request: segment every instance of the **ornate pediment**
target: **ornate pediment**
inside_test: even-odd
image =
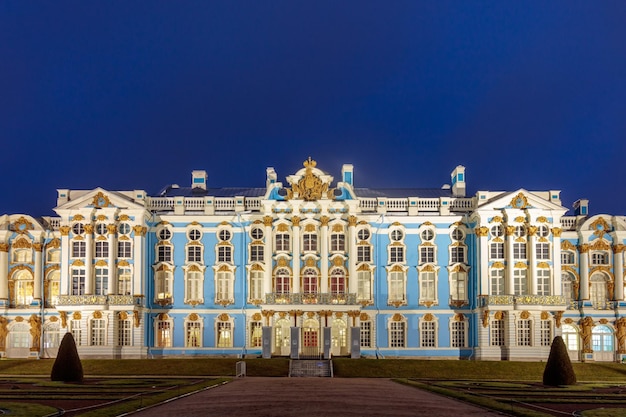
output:
[[[291,184],[291,188],[287,188],[287,195],[287,200],[296,199],[307,201],[313,201],[325,199],[334,199],[334,189],[330,189],[330,184],[333,178],[316,168],[317,163],[309,157],[303,164],[304,168],[298,171],[298,173],[287,178],[287,181]]]

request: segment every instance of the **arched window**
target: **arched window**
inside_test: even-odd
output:
[[[188,319],[185,320],[185,347],[190,348],[195,348],[202,347],[203,343],[202,336],[202,323],[199,319],[195,320]]]
[[[227,348],[233,346],[233,325],[232,320],[226,320],[218,319],[216,322],[216,347]]]
[[[51,307],[56,306],[60,292],[60,273],[59,269],[53,269],[47,274],[46,279],[45,285],[46,293],[45,295],[46,299],[46,305]]]
[[[160,301],[163,303],[172,303],[173,279],[173,273],[167,265],[161,265],[155,272],[155,299],[158,303]]]
[[[215,273],[215,299],[216,303],[224,305],[228,304],[232,304],[234,301],[234,276],[233,272],[226,267],[222,267]]]
[[[131,280],[132,274],[130,266],[122,266],[118,268],[117,283],[117,294],[122,295],[131,295],[132,293]]]
[[[262,322],[258,321],[250,321],[250,332],[249,347],[262,347],[262,326],[263,328]]]
[[[463,302],[467,301],[467,272],[459,269],[450,273],[450,297],[452,302],[459,301]]]
[[[608,295],[607,280],[604,274],[596,273],[591,276],[590,281],[590,298],[593,306],[597,309],[603,309],[607,308],[608,302]]]
[[[164,347],[172,347],[173,321],[167,314],[162,313],[158,315],[155,321],[155,346],[163,348]]]
[[[568,350],[573,351],[579,351],[579,340],[578,333],[575,327],[567,324],[562,324],[562,337],[566,346]]]
[[[372,273],[370,269],[367,265],[364,265],[357,270],[357,301],[370,301],[372,297]]]
[[[185,303],[198,304],[203,303],[203,287],[204,275],[203,270],[196,265],[193,265],[185,270]]]
[[[318,276],[317,271],[313,268],[305,268],[302,273],[302,289],[304,294],[318,294]]]
[[[330,279],[330,290],[331,294],[344,294],[346,289],[346,278],[345,271],[340,268],[335,268],[331,270]]]
[[[577,299],[575,292],[575,279],[573,275],[569,272],[562,272],[562,295],[564,296],[565,300],[568,305],[573,301]]]
[[[34,282],[33,276],[31,271],[26,269],[17,271],[13,276],[14,282],[14,305],[20,307],[30,306],[33,300]]]
[[[289,271],[285,268],[279,268],[275,274],[275,279],[274,292],[278,294],[289,294],[291,291],[290,279],[290,275]]]

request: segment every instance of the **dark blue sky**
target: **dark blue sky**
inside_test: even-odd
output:
[[[189,185],[191,169],[207,169],[210,186],[264,186],[266,166],[274,166],[281,181],[297,170],[309,155],[338,180],[342,163],[354,164],[356,186],[437,187],[449,181],[449,174],[457,164],[465,165],[469,190],[561,189],[563,203],[568,207],[578,198],[589,198],[591,212],[626,215],[626,2],[620,1],[292,1],[39,1],[3,0],[0,4],[0,194],[0,213],[51,214],[58,188],[144,189],[153,193],[169,182]]]

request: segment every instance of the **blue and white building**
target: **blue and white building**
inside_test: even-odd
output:
[[[301,169],[281,182],[273,168],[267,168],[265,188],[211,188],[206,171],[193,171],[189,188],[172,184],[153,196],[142,190],[58,190],[57,217],[34,218],[26,214],[0,215],[0,354],[4,357],[54,357],[63,334],[72,332],[82,357],[124,358],[200,356],[342,356],[382,358],[401,357],[494,360],[546,360],[554,336],[563,335],[573,361],[621,361],[626,354],[626,301],[624,297],[624,258],[626,238],[626,216],[590,215],[586,199],[577,201],[571,216],[561,204],[559,191],[481,191],[467,197],[465,167],[457,166],[451,174],[451,185],[438,189],[378,189],[357,187],[353,167],[345,164],[337,181],[309,158]]]

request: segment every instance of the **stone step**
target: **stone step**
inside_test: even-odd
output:
[[[290,366],[289,377],[333,377],[332,360],[290,360]]]

